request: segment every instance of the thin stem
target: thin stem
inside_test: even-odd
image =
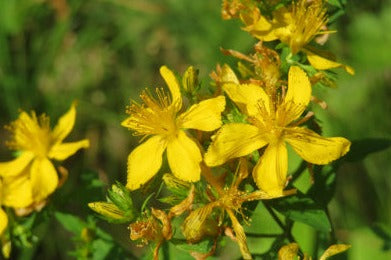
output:
[[[328,207],[326,205],[325,210],[326,214],[330,224],[331,229],[330,234],[332,242],[332,244],[338,243],[337,242],[337,241],[334,227],[332,222],[331,219]]]
[[[290,181],[291,183],[293,182],[303,173],[307,166],[307,162],[303,161],[301,163],[295,171],[291,176],[292,176]]]

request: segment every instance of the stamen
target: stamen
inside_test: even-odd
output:
[[[51,144],[52,140],[50,134],[50,119],[44,113],[38,117],[36,116],[35,112],[31,112],[31,118],[26,112],[21,112],[20,117],[5,128],[13,134],[11,140],[7,141],[6,144],[10,149],[21,150],[25,150],[32,151],[38,155],[46,155]]]
[[[299,0],[292,8],[292,18],[294,22],[291,34],[289,43],[293,54],[296,54],[302,47],[308,43],[317,35],[322,33],[322,28],[327,24],[327,20],[326,8],[323,7],[323,0],[316,0],[309,2],[309,4],[307,0]]]
[[[139,104],[135,102],[128,107],[126,112],[130,115],[126,122],[127,126],[131,129],[135,131],[134,135],[140,135],[145,137],[156,134],[169,134],[177,130],[175,119],[176,121],[176,116],[177,110],[176,106],[172,104],[170,96],[161,88],[156,88],[156,94],[157,98],[154,98],[146,89],[140,96],[144,104]]]

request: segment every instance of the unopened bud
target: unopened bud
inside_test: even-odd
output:
[[[197,88],[199,84],[198,79],[198,75],[199,71],[192,66],[189,66],[185,72],[182,79],[182,84],[185,91],[186,92],[190,94],[192,94]]]

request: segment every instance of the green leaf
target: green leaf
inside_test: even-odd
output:
[[[319,166],[315,165],[314,168],[314,182],[309,190],[308,189],[307,195],[314,199],[318,203],[324,207],[326,207],[333,197],[335,192],[336,184],[336,166],[332,165],[323,166]]]
[[[372,153],[378,152],[388,148],[391,144],[391,140],[390,139],[380,138],[366,138],[359,140],[353,141],[351,146],[350,151],[345,158],[346,160],[351,162],[360,161],[364,159],[367,156]]]
[[[58,212],[56,212],[55,215],[56,219],[62,224],[65,229],[74,234],[81,234],[82,230],[86,225],[86,223],[77,217],[73,216],[74,215]]]
[[[343,7],[340,1],[338,0],[328,0],[328,3],[331,5],[335,6],[339,8],[343,8]]]
[[[107,259],[107,257],[110,253],[114,246],[112,242],[106,241],[101,239],[97,239],[92,242],[92,246],[93,258],[95,260],[102,260]]]
[[[193,251],[201,253],[205,253],[210,252],[210,251],[213,246],[213,241],[211,240],[204,240],[198,243],[192,244],[188,244],[185,240],[173,239],[171,241],[177,248],[187,252],[191,252]]]
[[[382,248],[385,252],[386,251],[391,249],[391,229],[390,227],[385,225],[385,224],[380,223],[376,223],[372,228],[373,232],[380,238],[385,242],[382,243],[384,243]]]
[[[324,232],[328,232],[331,230],[331,226],[325,210],[310,197],[300,193],[297,194],[297,195],[284,198],[279,200],[271,201],[271,206],[285,216],[292,220],[304,223],[320,231]]]

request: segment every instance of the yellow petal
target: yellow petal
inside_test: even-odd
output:
[[[33,198],[35,202],[39,202],[47,198],[57,188],[58,182],[58,176],[56,171],[52,163],[46,158],[36,158],[33,162],[31,168],[31,182],[32,188]]]
[[[345,69],[345,71],[352,75],[356,74],[355,73],[354,69],[351,67],[347,65],[345,65],[341,63],[336,62],[333,58],[329,58],[321,55],[322,54],[319,55],[307,49],[303,50],[307,55],[308,60],[311,65],[316,69],[320,70],[324,70],[341,67]]]
[[[221,113],[225,107],[225,100],[224,96],[218,96],[218,97],[205,100],[199,103],[192,106],[189,110],[184,113],[178,118],[181,129],[182,128],[188,129],[188,128],[201,130],[204,131],[212,131],[218,128],[222,125],[221,118]]]
[[[310,82],[305,72],[300,68],[296,66],[292,66],[289,71],[288,78],[288,90],[283,102],[278,108],[277,115],[280,125],[287,125],[291,122],[299,117],[303,112],[306,108],[311,98],[311,91],[312,91]]]
[[[242,21],[246,26],[242,28],[243,30],[247,31],[255,37],[263,41],[272,41],[278,38],[276,36],[274,33],[272,23],[269,22],[265,17],[260,14],[259,9],[255,9],[254,8],[253,13],[241,13],[240,17]]]
[[[350,141],[344,138],[340,137],[335,137],[327,138],[323,137],[312,131],[305,128],[296,127],[287,129],[285,135],[285,139],[304,160],[311,163],[320,165],[327,164],[343,156],[349,151],[350,147]]]
[[[311,97],[311,93],[312,91],[310,82],[307,75],[300,67],[296,66],[292,66],[289,70],[288,77],[288,90],[284,100],[285,103],[290,102],[297,104],[301,104],[307,106],[310,101]]]
[[[278,196],[282,194],[286,183],[286,178],[288,166],[287,150],[284,141],[279,142],[274,144],[269,144],[264,153],[256,165],[253,170],[253,176],[254,180],[259,188],[273,196]]]
[[[252,125],[237,123],[223,125],[222,127],[213,138],[213,141],[209,147],[204,159],[206,164],[209,166],[216,166],[222,164],[230,159],[239,157],[247,155],[256,150],[266,145],[268,143],[264,140],[263,140],[258,128]]]
[[[178,81],[173,72],[165,66],[161,66],[163,67],[160,67],[160,73],[163,78],[165,81],[171,93],[172,97],[172,103],[178,110],[181,108],[182,104],[182,100],[180,90],[180,86]]]
[[[325,260],[330,257],[337,254],[341,253],[349,249],[352,246],[345,244],[333,244],[335,245],[331,245],[322,255],[319,260]]]
[[[32,188],[30,178],[30,169],[26,169],[23,173],[17,176],[7,177],[3,179],[3,205],[10,207],[18,208],[22,208],[30,206],[33,202],[32,192]]]
[[[261,87],[254,84],[243,84],[239,85],[231,83],[227,83],[229,84],[224,84],[223,89],[230,99],[235,102],[238,107],[245,113],[250,116],[255,116],[259,111],[258,107],[261,103],[269,112],[269,106],[270,108],[269,102],[269,98],[265,92]]]
[[[77,142],[63,143],[55,144],[50,151],[48,157],[53,159],[60,160],[64,160],[69,157],[75,153],[80,149],[89,147],[89,140],[85,139]]]
[[[128,157],[127,178],[127,183],[126,187],[132,190],[138,189],[142,185],[149,181],[158,171],[162,164],[162,155],[166,147],[166,141],[160,136],[153,136],[141,144],[132,151]]]
[[[280,248],[280,249],[278,252],[278,260],[294,260],[296,259],[299,248],[298,244],[296,243],[291,243],[289,244],[284,246]]]
[[[231,83],[239,84],[239,81],[236,75],[232,69],[226,64],[224,64],[222,68],[221,77],[221,82],[226,83],[232,82]]]
[[[27,152],[27,151],[20,154],[17,158],[13,160],[8,162],[4,162],[0,163],[0,176],[6,177],[9,176],[14,176],[20,174],[28,165],[34,157],[34,154],[31,152]]]
[[[178,131],[178,134],[168,142],[167,149],[167,157],[172,173],[179,179],[190,182],[194,182],[199,180],[201,171],[200,167],[200,163],[202,159],[201,153],[198,146],[193,140],[188,137],[184,131]]]
[[[8,224],[8,218],[6,214],[3,210],[3,209],[0,208],[0,238],[1,236]]]
[[[66,136],[68,136],[72,129],[73,129],[76,117],[76,102],[72,102],[70,109],[59,119],[57,124],[53,130],[52,134],[52,138],[53,138],[55,142],[60,142],[65,139]]]

